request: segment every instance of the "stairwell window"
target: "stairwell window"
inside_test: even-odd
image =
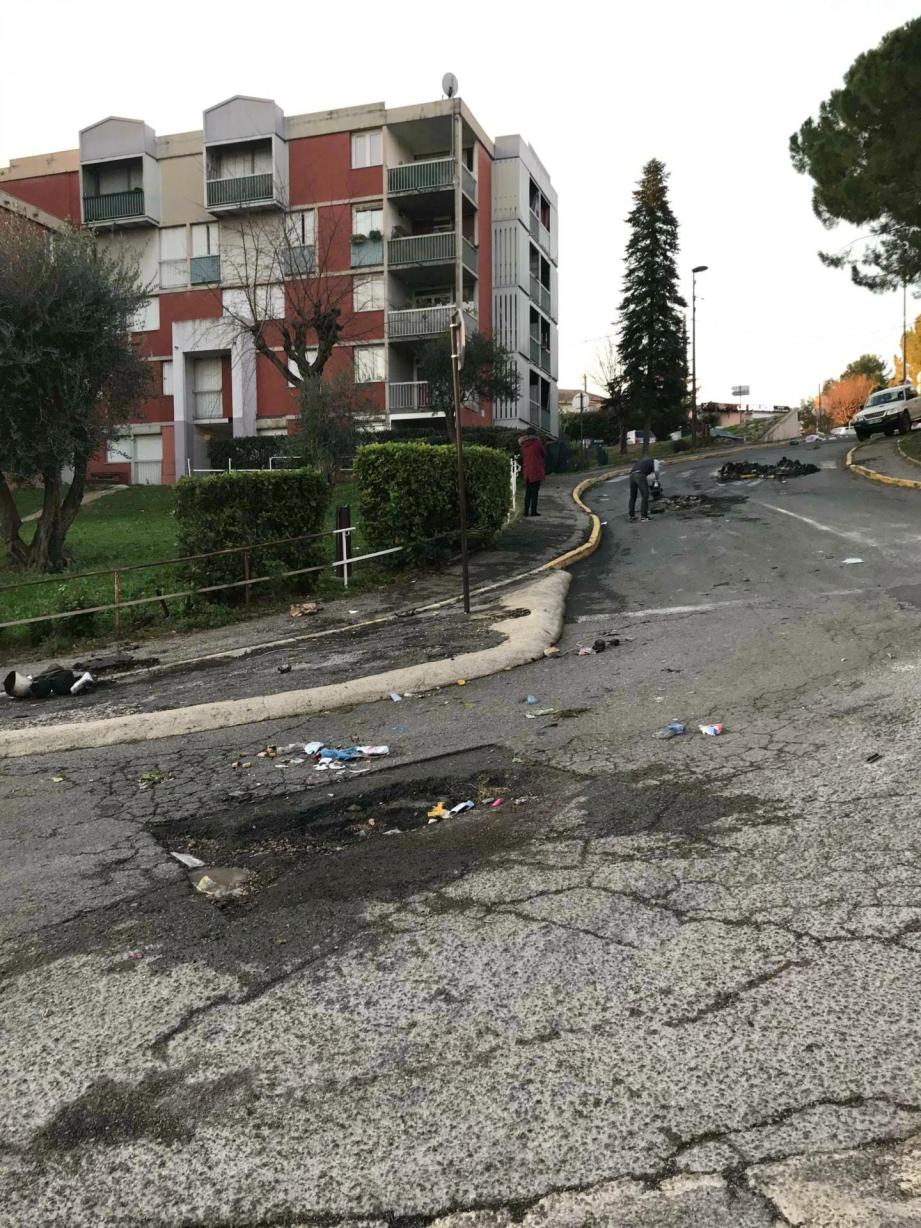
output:
[[[188,267],[187,228],[184,226],[162,227],[159,232],[160,256],[159,268],[160,274],[160,288],[167,289],[185,287],[188,283]]]
[[[351,139],[351,166],[355,169],[382,165],[382,133],[380,129],[353,133]]]
[[[353,348],[354,364],[354,378],[356,383],[366,383],[383,382],[385,378],[385,356],[383,346],[363,346]]]

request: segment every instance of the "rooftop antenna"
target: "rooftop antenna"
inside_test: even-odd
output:
[[[442,79],[442,86],[443,94],[449,99],[453,98],[458,91],[458,81],[455,75],[449,72],[444,75]]]

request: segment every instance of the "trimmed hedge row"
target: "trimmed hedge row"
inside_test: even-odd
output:
[[[209,442],[209,457],[212,468],[226,469],[229,460],[235,468],[250,469],[268,468],[270,457],[284,453],[288,439],[270,436],[254,436],[250,437],[214,438]]]
[[[457,546],[458,509],[456,448],[452,445],[436,446],[418,443],[387,443],[365,445],[356,452],[354,474],[359,492],[359,508],[363,535],[372,551],[402,544],[404,551],[395,558],[397,566],[412,562],[432,562],[448,557]],[[509,511],[510,495],[508,456],[494,448],[473,445],[464,449],[468,526],[471,531],[471,544],[479,547],[490,544],[501,528]]]
[[[180,552],[189,555],[321,532],[331,490],[320,472],[309,469],[251,472],[233,472],[203,477],[182,477],[176,487],[177,536]],[[327,553],[323,538],[313,542],[300,542],[252,551],[252,575],[264,575],[322,563]],[[196,561],[188,565],[188,578],[195,588],[231,582],[243,579],[243,555],[238,553]],[[242,599],[243,588],[217,595],[221,600]],[[316,575],[298,578],[308,587]]]

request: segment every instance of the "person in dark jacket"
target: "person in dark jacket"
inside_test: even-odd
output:
[[[522,469],[525,485],[524,516],[539,516],[537,509],[538,495],[541,483],[545,477],[545,445],[532,426],[518,441],[522,456]]]
[[[641,497],[641,521],[649,521],[649,477],[660,474],[662,467],[658,460],[646,457],[635,463],[630,473],[629,518],[632,522],[636,520],[636,504],[638,493]]]

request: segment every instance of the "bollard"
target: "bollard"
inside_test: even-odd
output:
[[[349,576],[349,560],[351,556],[351,514],[349,505],[340,505],[336,510],[335,555],[336,569],[341,568],[344,587],[348,588]]]

